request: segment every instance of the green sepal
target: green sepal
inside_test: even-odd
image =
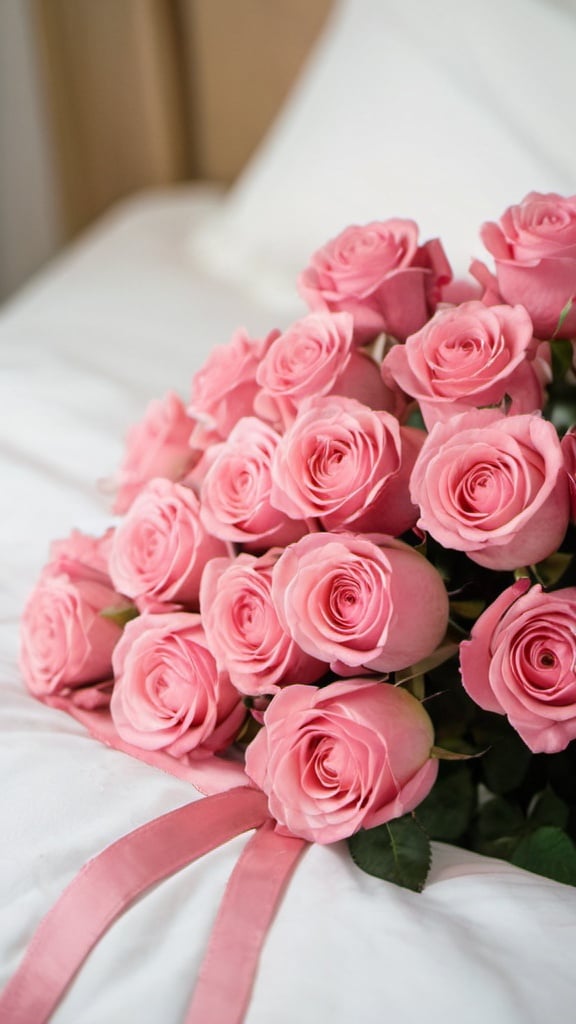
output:
[[[262,727],[251,714],[247,714],[241,727],[235,739],[235,743],[246,746],[254,739]]]
[[[425,675],[429,672],[443,664],[454,656],[458,651],[458,644],[446,639],[431,655],[417,663],[395,673],[395,679],[396,685],[402,685],[421,701],[425,698]]]
[[[521,579],[527,579],[531,580],[531,576],[529,568],[527,566],[523,566],[518,568],[514,570],[514,579],[516,582]]]
[[[444,748],[437,746],[432,746],[430,753],[430,757],[440,760],[451,761],[466,761],[481,757],[487,752],[485,750],[481,751],[471,752],[455,749]]]
[[[571,310],[574,303],[574,298],[570,297],[560,313],[559,319],[551,339],[550,339],[552,343],[557,338]]]
[[[415,697],[420,702],[424,701],[426,694],[425,676],[422,674],[418,674],[412,675],[400,683],[397,680],[396,685],[400,685]]]
[[[450,611],[455,614],[467,620],[476,620],[486,608],[486,601],[482,599],[475,600],[450,600]]]
[[[534,568],[535,574],[541,583],[546,587],[553,587],[560,581],[567,571],[573,559],[572,553],[562,552],[557,552],[538,564]]]
[[[431,849],[429,837],[411,813],[374,828],[357,832],[347,840],[352,858],[359,868],[371,875],[417,892],[422,891],[430,868],[431,860]]]
[[[572,841],[562,829],[556,826],[542,826],[520,840],[511,857],[511,862],[515,865],[559,882],[576,886],[576,847]]]
[[[111,606],[100,611],[100,616],[114,623],[123,629],[128,622],[138,617],[139,611],[135,605],[123,606]]]

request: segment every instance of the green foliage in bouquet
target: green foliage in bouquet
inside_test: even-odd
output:
[[[383,826],[356,834],[347,841],[356,864],[369,873],[419,892],[423,888],[430,866],[430,840],[447,842],[484,855],[504,859],[517,866],[566,884],[576,885],[576,743],[556,754],[533,753],[503,716],[483,711],[473,702],[462,687],[459,656],[456,652],[439,666],[418,674],[402,684],[411,689],[415,681],[435,726],[436,741],[441,747],[438,779],[430,793],[414,812]],[[447,550],[428,537],[426,544],[427,556],[443,575],[449,592],[456,595],[451,602],[450,635],[456,640],[467,637],[472,622],[518,574],[484,570],[459,552]],[[576,585],[576,529],[570,527],[560,550],[543,562],[524,570],[534,583],[545,583],[548,592]]]

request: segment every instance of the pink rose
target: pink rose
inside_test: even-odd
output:
[[[482,240],[495,259],[497,281],[500,294],[507,303],[524,305],[532,319],[536,336],[549,339],[556,331],[561,313],[569,301],[576,299],[576,196],[566,198],[554,193],[542,194],[534,192],[528,194],[519,204],[508,208],[497,223],[489,222],[484,224],[481,232]],[[576,302],[559,332],[560,337],[573,337],[576,333]]]
[[[268,348],[280,332],[274,330],[263,340],[251,339],[244,330],[237,330],[228,344],[214,348],[200,371],[195,374],[192,383],[191,404],[188,411],[197,424],[193,434],[193,444],[203,450],[213,443],[227,438],[231,430],[240,418],[252,415],[254,411],[254,400],[259,390],[256,380],[257,369]]]
[[[109,575],[108,564],[115,528],[110,528],[101,536],[97,537],[86,534],[78,530],[73,530],[68,538],[53,541],[50,547],[49,561],[43,571],[44,574],[55,575],[67,574],[74,581],[92,579],[112,588],[112,583]]]
[[[86,578],[82,578],[77,566],[70,574],[57,572],[55,563],[44,571],[25,606],[21,622],[21,644],[20,667],[27,686],[34,695],[42,697],[110,679],[112,675],[112,652],[121,635],[121,626],[101,614],[104,610],[125,608],[129,605],[111,587],[88,571]],[[95,702],[107,703],[107,698]]]
[[[363,344],[375,338],[379,333],[386,332],[402,340],[422,327],[439,301],[441,287],[451,280],[451,271],[440,242],[435,239],[418,248],[418,227],[412,220],[392,219],[363,226],[350,226],[313,255],[309,265],[299,277],[299,291],[312,310],[346,311],[353,315],[356,343]]]
[[[445,547],[463,551],[478,564],[494,569],[508,570],[540,561],[556,551],[564,536],[569,520],[568,487],[559,440],[553,425],[536,414],[505,417],[496,410],[479,410],[455,417],[446,424],[437,423],[426,440],[414,467],[411,480],[411,499],[420,506],[421,515],[417,526],[427,531]]]
[[[114,653],[115,682],[110,708],[115,727],[122,739],[142,749],[165,750],[178,759],[192,751],[203,754],[222,750],[232,743],[245,717],[245,712],[238,694],[225,673],[219,671],[209,650],[199,615],[183,613],[172,613],[163,615],[143,615],[129,623]]]
[[[523,307],[495,306],[488,308],[477,300],[456,307],[442,309],[418,332],[409,337],[404,345],[396,345],[387,355],[383,364],[384,379],[390,384],[394,382],[417,401],[428,430],[438,421],[446,422],[451,416],[465,412],[471,408],[499,404],[507,393],[512,400],[511,413],[532,412],[542,407],[544,397],[542,385],[533,364],[538,345],[534,337],[531,320]]]
[[[448,600],[441,577],[426,559],[407,545],[388,537],[378,538],[378,544],[367,537],[348,534],[317,533],[306,536],[285,551],[273,569],[272,594],[280,622],[301,648],[312,656],[330,664],[334,672],[350,675],[350,668],[366,667],[370,670],[386,672],[402,669],[417,662],[432,653],[444,635],[448,617]]]
[[[317,518],[325,529],[353,528],[365,532],[375,531],[399,535],[415,524],[419,512],[409,497],[409,477],[425,434],[413,428],[400,427],[397,420],[387,411],[374,411],[354,400],[336,396],[306,400],[293,424],[280,441],[272,465],[273,484],[271,494],[271,503],[293,518]]]
[[[201,486],[201,515],[205,528],[216,537],[241,543],[253,550],[262,551],[271,546],[289,543],[308,531],[304,522],[296,522],[272,505],[270,499],[272,482],[271,465],[280,437],[273,428],[255,417],[245,417],[235,426],[226,442],[210,447],[204,458],[205,473]]]
[[[434,740],[432,723],[422,705],[406,691],[388,684],[364,679],[352,679],[322,688],[299,686],[290,687],[275,696],[264,716],[265,727],[248,747],[246,754],[246,773],[268,796],[270,814],[276,819],[278,831],[293,834],[314,843],[329,844],[348,837],[362,828],[373,828],[411,811],[425,798],[435,782],[439,763],[430,756]]]
[[[562,750],[576,737],[576,635],[574,625],[576,621],[576,587],[544,593],[540,585],[531,586],[528,579],[520,579],[500,595],[479,618],[472,629],[471,638],[460,645],[460,658],[463,685],[472,699],[485,710],[505,715],[532,752],[554,753]]]
[[[190,446],[190,439],[194,423],[188,416],[184,404],[176,394],[169,393],[161,400],[154,400],[148,406],[142,421],[131,428],[127,435],[124,459],[114,480],[109,483],[117,489],[114,512],[118,514],[125,513],[145,484],[154,477],[164,477],[172,481],[180,481],[192,467],[197,456]]]
[[[198,499],[190,489],[164,479],[150,481],[133,503],[128,513],[115,532],[110,559],[110,574],[117,589],[135,600],[140,608],[155,609],[165,603],[175,603],[197,609],[201,575],[208,559],[227,554],[226,544],[208,534],[201,521]]]
[[[262,389],[255,402],[255,409],[258,414],[274,423],[288,426],[305,397],[335,393],[360,398],[367,404],[380,408],[394,408],[395,395],[387,390],[379,374],[377,364],[366,354],[352,348],[354,319],[348,314],[320,312],[301,319],[273,342],[258,368],[257,381]]]
[[[295,683],[309,683],[317,680],[326,672],[327,666],[302,651],[280,624],[271,597],[272,569],[281,551],[272,550],[260,558],[241,553],[233,562],[227,559],[214,559],[207,564],[203,574],[200,599],[202,619],[209,645],[219,667],[228,672],[232,682],[240,692],[253,696],[276,693],[280,686]]]

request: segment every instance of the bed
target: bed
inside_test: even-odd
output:
[[[573,94],[576,21],[566,5],[487,3],[477,17],[474,56],[464,68],[456,44],[447,57],[440,30],[431,49],[406,38],[411,19],[423,16],[421,5],[365,1],[342,3],[278,125],[231,194],[211,186],[187,185],[143,194],[117,207],[4,309],[0,325],[0,452],[2,466],[0,667],[0,752],[2,823],[0,850],[0,987],[13,974],[40,919],[85,861],[121,835],[156,816],[201,797],[192,786],[95,742],[74,720],[33,700],[24,690],[18,668],[18,615],[46,557],[48,543],[76,527],[95,532],[111,521],[104,481],[119,462],[123,435],[150,399],[173,387],[186,397],[191,376],[214,346],[241,324],[255,334],[289,322],[303,310],[291,281],[312,247],[349,220],[412,213],[428,234],[446,227],[447,248],[461,274],[475,244],[471,227],[532,187],[574,192],[576,140],[566,109]],[[370,1024],[386,1019],[411,1024],[456,1019],[524,1024],[570,1019],[576,991],[576,890],[494,860],[436,843],[431,875],[421,896],[358,872],[341,844],[306,849],[266,939],[246,1024],[342,1024],[352,1018]],[[55,1024],[182,1023],[223,889],[247,837],[231,841],[154,889],[122,916],[92,953],[53,1017]],[[377,104],[383,120],[375,139],[373,105],[357,116],[368,85],[361,70],[372,64],[385,40],[391,59],[379,69],[371,94],[383,97],[400,64],[410,84],[393,105]],[[524,103],[537,92],[524,49],[537,35],[544,55],[554,52],[555,61],[546,65],[556,103],[524,119]],[[442,110],[441,124],[459,125],[441,151],[432,142],[421,97],[427,88],[426,109]],[[517,73],[497,110],[480,86],[488,80],[497,87],[512,59]],[[442,180],[443,169],[465,145],[470,179]],[[442,10],[462,39],[466,20],[456,4],[445,2]],[[347,54],[356,54],[354,74],[341,76]],[[490,75],[481,60],[494,40]],[[565,143],[560,152],[551,146],[561,126]],[[390,160],[390,147],[402,157],[402,174]],[[516,24],[517,54],[507,46]],[[364,167],[363,189],[350,188]],[[498,174],[491,172],[494,152],[499,152]],[[378,18],[386,7],[386,35]]]

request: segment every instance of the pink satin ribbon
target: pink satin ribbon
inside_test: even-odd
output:
[[[56,695],[44,696],[41,701],[51,707],[63,710],[82,724],[96,740],[106,745],[146,763],[191,784],[204,795],[212,795],[232,788],[246,785],[246,776],[242,761],[231,761],[217,755],[194,756],[194,752],[190,755],[177,759],[162,750],[144,750],[122,740],[116,730],[108,709],[104,707],[90,708],[78,706],[74,703],[73,695]]]
[[[262,943],[285,885],[305,842],[275,834],[268,812],[266,797],[261,791],[244,786],[189,804],[162,816],[121,838],[85,865],[40,924],[17,971],[0,997],[0,1021],[4,1024],[46,1024],[88,954],[115,919],[145,890],[233,837],[253,828],[258,830],[247,845],[231,876],[201,970],[198,984],[186,1024],[240,1024],[249,998]]]
[[[260,951],[286,884],[306,843],[303,839],[278,835],[274,830],[274,822],[269,818],[248,842],[231,876],[213,928],[186,1019],[185,1024],[241,1024],[249,1002]]]

